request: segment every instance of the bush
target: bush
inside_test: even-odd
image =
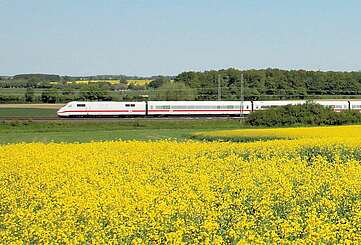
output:
[[[303,105],[289,105],[282,107],[273,108],[266,110],[262,110],[256,111],[251,113],[246,120],[247,124],[254,126],[262,126],[267,127],[284,126],[307,125],[337,125],[357,123],[361,123],[361,113],[355,111],[351,111],[335,112],[330,108],[325,107],[321,105],[312,103],[307,103]]]
[[[24,98],[23,96],[7,95],[9,96],[5,95],[0,95],[0,104],[3,103],[22,103],[24,102]]]

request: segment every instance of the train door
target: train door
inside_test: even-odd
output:
[[[89,109],[86,103],[80,103],[82,102],[76,104],[76,114],[80,116],[88,116],[88,113]]]

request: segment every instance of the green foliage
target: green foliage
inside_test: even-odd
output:
[[[31,88],[27,88],[26,92],[25,93],[25,101],[28,102],[33,102],[34,100],[34,90]]]
[[[24,102],[24,98],[23,96],[11,95],[0,95],[0,102],[1,104],[8,103],[20,103]]]
[[[329,96],[342,94],[346,96],[355,95],[360,95],[361,89],[361,72],[326,72],[316,71],[271,69],[251,70],[242,71],[234,69],[200,72],[184,72],[175,77],[175,82],[182,82],[191,87],[197,89],[198,93],[197,100],[209,100],[217,98],[218,76],[221,76],[222,96],[225,100],[237,100],[240,98],[241,74],[244,73],[244,86],[245,84],[244,94],[246,100],[277,99],[285,99],[294,98],[303,99],[309,96],[316,98],[327,95]]]
[[[58,101],[59,95],[56,90],[52,89],[50,90],[46,90],[42,92],[41,97],[41,101],[44,103],[56,103]]]
[[[147,86],[147,87],[152,89],[156,89],[162,86],[163,84],[171,82],[169,81],[171,80],[167,77],[166,77],[161,76],[151,81]]]
[[[108,94],[108,93],[107,89],[97,84],[90,84],[92,85],[85,86],[80,93],[80,98],[84,100],[91,100],[98,101],[111,100],[111,98]]]
[[[15,79],[31,80],[38,81],[60,81],[60,77],[59,75],[47,74],[18,74],[20,75],[16,75],[12,78]]]
[[[250,113],[246,120],[246,123],[252,126],[259,126],[268,127],[283,126],[306,125],[337,125],[357,123],[361,123],[361,113],[356,111],[352,111],[334,112],[331,108],[327,108],[318,104],[311,103],[307,103],[303,105],[289,105],[282,107],[273,108],[266,110],[260,110]]]
[[[239,100],[241,96],[241,73],[244,77],[244,90],[245,100],[268,100],[333,98],[341,98],[348,99],[352,97],[361,97],[361,72],[326,72],[316,71],[271,69],[249,70],[242,71],[231,68],[217,71],[193,72],[183,72],[175,77],[163,76],[148,77],[152,82],[147,85],[127,84],[126,79],[142,79],[138,77],[129,77],[122,75],[105,75],[78,77],[52,75],[46,74],[22,74],[11,77],[3,77],[0,81],[0,88],[12,89],[16,88],[53,89],[58,90],[57,102],[67,102],[71,100],[86,100],[87,98],[105,100],[142,100],[145,93],[153,100],[162,100],[166,98],[178,98],[189,100],[216,100],[218,92],[218,77],[220,77],[222,100]],[[82,80],[97,80],[118,79],[122,81],[119,85],[106,83],[96,84],[107,91],[105,95],[94,91],[93,84],[71,84],[67,81]],[[1,100],[5,103],[13,103],[19,98],[9,97],[5,92]],[[180,96],[168,91],[177,91],[170,86],[177,87]],[[26,101],[24,91],[20,100]],[[36,97],[33,102],[41,99]],[[187,95],[180,89],[185,89]],[[84,92],[91,89],[91,93]],[[74,91],[69,93],[66,91]]]
[[[127,88],[127,89],[134,90],[144,90],[146,86],[144,85],[136,84],[132,83],[128,85]]]
[[[195,91],[188,86],[183,83],[179,82],[175,83],[176,82],[172,82],[168,81],[170,82],[166,82],[161,86],[159,87],[158,92],[158,96],[157,94],[158,99],[163,100],[194,100],[196,96],[196,95]]]

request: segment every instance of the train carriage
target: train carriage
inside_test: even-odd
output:
[[[281,100],[277,101],[253,101],[253,110],[263,110],[275,107],[290,105],[300,105],[306,103],[306,101],[304,100]]]
[[[316,100],[313,102],[321,105],[325,107],[328,107],[332,109],[337,112],[345,111],[350,109],[350,105],[348,100]]]
[[[361,113],[361,100],[351,100],[349,101],[350,105],[349,105],[351,110],[353,110],[360,111]]]
[[[74,101],[76,102],[70,102],[63,107],[57,112],[58,116],[63,117],[97,117],[95,116],[104,117],[129,116],[129,115],[133,116],[137,116],[146,115],[146,102],[80,102]]]
[[[251,101],[243,102],[243,109],[241,113],[241,101],[148,101],[148,115],[211,115],[232,115],[249,114],[252,109]]]
[[[57,114],[61,117],[105,117],[128,116],[183,116],[201,115],[218,116],[216,115],[225,116],[233,116],[246,115],[253,111],[261,110],[265,110],[270,108],[288,105],[300,105],[308,102],[305,100],[279,100],[277,101],[245,101],[242,103],[239,101],[159,101],[137,102],[82,102],[78,101],[70,102],[60,109]],[[315,100],[312,102],[331,108],[337,112],[348,110],[354,110],[361,111],[361,100]]]

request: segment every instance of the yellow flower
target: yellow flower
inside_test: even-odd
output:
[[[151,142],[133,141],[122,141],[76,144],[48,143],[13,144],[0,146],[0,239],[4,244],[33,243],[104,243],[138,244],[159,243],[200,243],[204,244],[257,243],[361,243],[361,236],[358,232],[361,228],[361,164],[361,145],[356,127],[345,127],[356,137],[325,137],[245,143],[187,141],[179,142],[167,140]],[[314,134],[326,134],[312,128]]]

